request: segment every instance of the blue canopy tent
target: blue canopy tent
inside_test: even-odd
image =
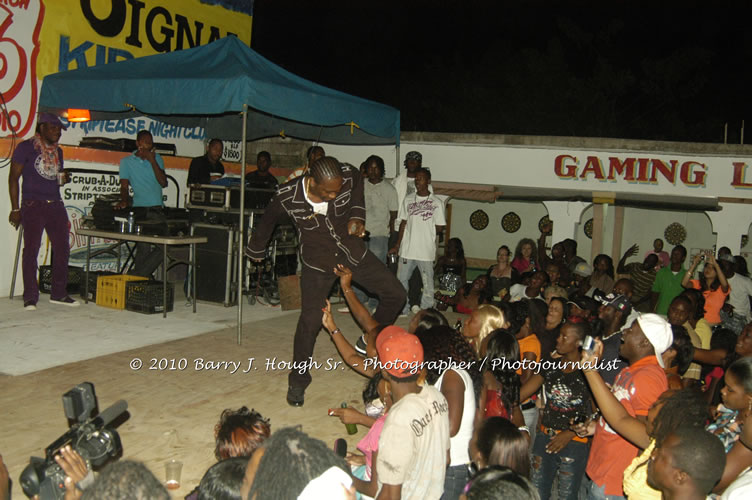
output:
[[[93,120],[119,119],[134,115],[144,115],[164,122],[185,126],[203,126],[208,137],[242,141],[241,162],[245,166],[246,141],[280,135],[302,139],[344,144],[399,144],[400,115],[397,109],[330,89],[301,78],[268,61],[232,35],[206,45],[189,49],[49,75],[44,78],[40,95],[40,109],[59,113],[69,108],[90,109]],[[242,318],[242,280],[238,282],[238,343],[240,339]],[[241,190],[239,227],[244,227],[245,192]],[[241,167],[241,181],[244,185],[245,169]],[[242,269],[242,255],[239,255],[239,269]]]

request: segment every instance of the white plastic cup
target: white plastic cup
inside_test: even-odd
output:
[[[165,465],[166,487],[171,490],[180,489],[180,483],[182,467],[183,466],[182,462],[173,459],[166,462]]]

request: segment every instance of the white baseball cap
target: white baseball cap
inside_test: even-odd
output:
[[[639,316],[637,321],[643,333],[653,346],[655,351],[655,355],[661,368],[665,368],[663,363],[662,354],[673,344],[673,335],[671,325],[661,316],[651,313],[646,313]]]

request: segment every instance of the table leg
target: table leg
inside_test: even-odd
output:
[[[196,313],[196,266],[196,248],[195,244],[191,244],[191,284],[192,290],[191,294],[193,305],[193,313]]]
[[[163,318],[166,318],[167,314],[167,244],[163,244],[163,264],[162,268],[163,286]]]
[[[85,304],[88,304],[89,279],[90,265],[91,236],[87,236],[87,242],[86,265],[85,277],[84,292],[84,296]]]

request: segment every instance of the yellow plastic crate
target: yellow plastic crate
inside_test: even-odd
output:
[[[98,276],[97,282],[96,304],[102,306],[110,308],[124,310],[125,306],[126,283],[132,281],[138,281],[147,280],[147,278],[139,276],[123,275],[115,275],[113,276]]]

